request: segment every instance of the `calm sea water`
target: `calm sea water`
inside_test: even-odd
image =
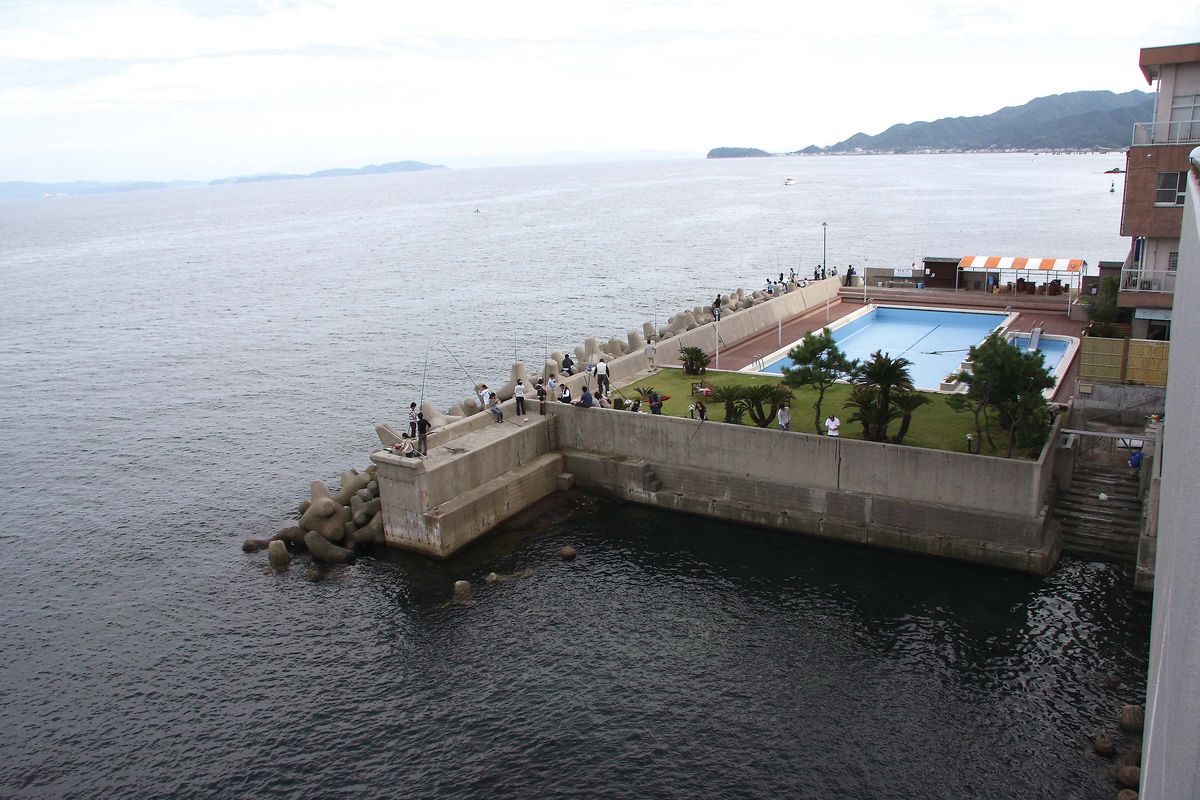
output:
[[[569,519],[547,511],[549,526],[494,536],[446,564],[381,551],[319,583],[264,574],[264,557],[239,553],[239,540],[286,525],[309,480],[367,464],[375,424],[423,395],[442,406],[466,396],[471,380],[502,380],[515,356],[536,366],[549,350],[609,336],[822,258],[821,222],[830,264],[906,264],[925,255],[1003,254],[1120,259],[1119,200],[1102,173],[1120,157],[1022,155],[781,159],[449,171],[0,204],[0,467],[8,479],[11,509],[0,534],[0,797],[465,797],[1110,797],[1113,786],[1088,737],[1112,725],[1121,703],[1141,698],[1149,622],[1116,567],[1069,560],[1047,580],[824,543],[588,501]],[[480,589],[473,605],[447,605],[452,580],[529,568],[533,577]],[[568,541],[582,552],[569,566],[554,555]],[[1100,689],[1101,674],[1120,676],[1123,687]]]

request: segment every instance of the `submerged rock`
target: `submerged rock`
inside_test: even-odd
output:
[[[1115,745],[1111,738],[1101,735],[1094,740],[1094,751],[1099,755],[1106,757],[1112,757],[1116,752]]]
[[[1140,781],[1140,768],[1133,766],[1119,766],[1116,771],[1116,780],[1121,786],[1132,789],[1136,789],[1139,785]]]
[[[1144,708],[1139,705],[1127,705],[1122,708],[1120,719],[1120,727],[1124,730],[1128,732],[1134,733],[1142,731],[1144,724]]]
[[[572,546],[567,545],[560,549],[560,556],[563,560],[568,561],[574,560],[577,556],[577,550]]]
[[[256,552],[267,548],[271,540],[256,539],[254,538],[248,538],[243,541],[242,546],[243,552]]]

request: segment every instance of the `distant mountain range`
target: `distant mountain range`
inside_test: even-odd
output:
[[[447,169],[442,165],[433,165],[415,161],[400,161],[377,165],[368,165],[357,169],[347,168],[328,169],[308,174],[291,174],[273,173],[225,178],[208,182],[188,181],[154,182],[149,181],[129,182],[111,182],[79,181],[55,183],[17,182],[0,182],[0,200],[26,199],[47,196],[66,196],[192,187],[210,185],[251,183],[401,172],[435,169]]]
[[[1080,91],[1037,98],[1022,106],[1008,107],[986,116],[945,118],[934,121],[897,124],[874,136],[860,132],[829,147],[809,146],[787,154],[897,153],[1028,150],[1119,150],[1130,146],[1133,123],[1150,121],[1153,117],[1154,94],[1136,91],[1119,94],[1107,91]],[[737,148],[719,148],[709,153],[709,158],[724,157],[713,153]]]

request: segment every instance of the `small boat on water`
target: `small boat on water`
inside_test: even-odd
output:
[[[1126,171],[1119,167],[1115,167],[1106,171],[1105,174],[1122,174]]]
[[[784,182],[784,185],[787,186],[794,185],[795,181],[793,177],[787,177]]]

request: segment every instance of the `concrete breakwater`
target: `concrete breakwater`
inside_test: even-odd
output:
[[[527,416],[516,419],[511,399],[503,405],[506,422],[499,426],[472,401],[461,404],[462,417],[439,416],[427,459],[401,458],[387,451],[375,452],[386,544],[444,558],[548,494],[575,485],[648,505],[757,526],[982,563],[1045,575],[1057,562],[1060,550],[1058,527],[1048,514],[1055,454],[1049,445],[1037,461],[1011,460],[722,424],[548,403],[546,416],[539,415],[536,401],[529,402]],[[733,305],[721,315],[720,338],[731,344],[770,329],[787,319],[813,312],[837,294],[837,280],[831,279],[767,300]],[[659,362],[675,361],[675,348],[695,345],[711,352],[718,334],[701,309],[673,317],[663,332]],[[612,383],[619,388],[653,369],[632,333],[621,353],[609,362]],[[612,356],[613,342],[602,350],[590,339],[579,361],[597,352]],[[377,430],[385,445],[395,439],[395,428],[382,423]],[[581,374],[564,379],[576,392],[588,377]],[[556,371],[560,362],[550,359],[545,370]],[[517,364],[512,376],[524,375],[524,366]]]

